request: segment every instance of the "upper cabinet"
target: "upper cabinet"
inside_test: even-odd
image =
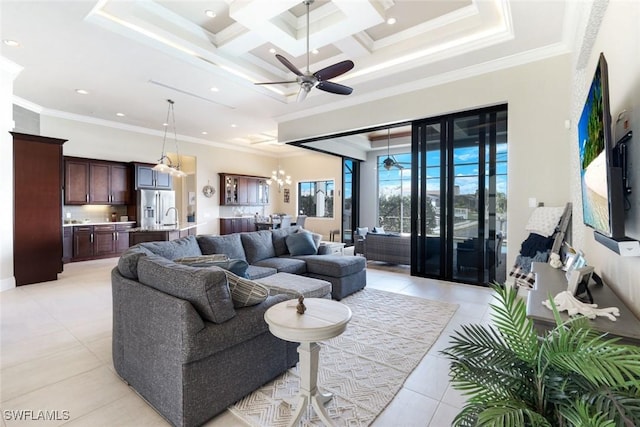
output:
[[[234,174],[220,173],[220,184],[222,188],[220,190],[220,205],[243,205],[247,206],[264,205],[269,204],[269,195],[268,186],[266,182],[266,178],[262,177],[249,176]]]
[[[172,176],[168,173],[164,173],[153,170],[154,164],[134,163],[135,189],[148,189],[171,190],[173,186]]]
[[[123,163],[105,161],[71,157],[65,157],[65,186],[64,199],[66,205],[106,204],[115,205],[125,205],[130,203],[130,169],[128,165]]]

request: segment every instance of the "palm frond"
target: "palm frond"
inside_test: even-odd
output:
[[[604,413],[594,413],[593,409],[589,407],[587,403],[583,401],[575,401],[573,405],[560,408],[560,412],[565,419],[573,426],[580,427],[615,427],[616,423]]]
[[[513,401],[503,401],[501,402],[495,402],[487,406],[483,411],[478,414],[478,426],[505,427],[515,427],[530,426],[551,427],[552,425],[549,421],[535,411],[530,408]]]
[[[533,322],[526,316],[526,306],[522,299],[518,298],[517,289],[509,286],[500,286],[494,283],[493,287],[498,304],[490,304],[493,310],[492,315],[492,319],[504,339],[521,360],[531,363],[535,360],[538,350],[538,337],[533,326]]]

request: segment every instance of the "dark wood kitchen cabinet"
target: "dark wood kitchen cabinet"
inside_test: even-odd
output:
[[[130,203],[130,167],[123,163],[79,158],[65,157],[65,205],[84,205],[88,204],[105,205],[125,205]]]
[[[13,264],[16,286],[55,280],[63,268],[62,188],[63,180],[63,163],[62,146],[67,140],[12,132],[13,140],[14,229],[13,250]]]
[[[72,261],[78,261],[119,256],[122,253],[129,247],[129,231],[134,224],[97,224],[95,225],[83,225],[73,226],[73,256]]]
[[[63,228],[63,263],[67,263],[72,261],[73,255],[73,227],[69,226]]]
[[[255,221],[253,217],[239,217],[237,218],[220,218],[220,235],[224,235],[228,234],[244,232],[256,231]]]
[[[220,173],[220,205],[237,205],[250,206],[265,205],[269,204],[267,179],[263,177],[258,177],[224,173]]]

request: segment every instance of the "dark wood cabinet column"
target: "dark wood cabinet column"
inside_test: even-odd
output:
[[[11,132],[13,136],[14,162],[14,273],[16,285],[21,285],[56,280],[63,267],[62,191],[63,179],[63,166],[62,145],[67,140]]]

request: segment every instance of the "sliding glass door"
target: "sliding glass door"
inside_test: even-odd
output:
[[[412,155],[415,161],[412,167],[412,217],[415,222],[412,232],[412,274],[477,284],[486,284],[496,280],[504,281],[506,268],[503,259],[503,248],[506,226],[506,183],[507,111],[506,105],[416,122],[413,126]]]

